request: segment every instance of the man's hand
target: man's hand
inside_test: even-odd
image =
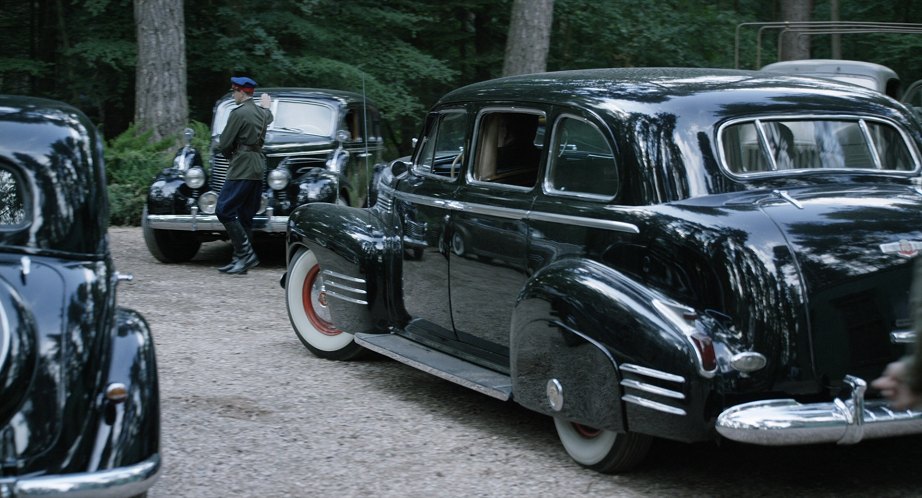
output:
[[[272,100],[268,93],[262,93],[259,100],[259,105],[264,108],[269,109],[270,109]]]
[[[871,386],[876,389],[880,390],[883,395],[888,399],[891,407],[896,410],[905,410],[916,407],[922,402],[922,396],[911,391],[907,382],[907,374],[908,366],[905,361],[898,361],[889,364],[886,368],[881,377],[872,381]]]

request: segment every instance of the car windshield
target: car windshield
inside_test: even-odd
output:
[[[334,108],[318,102],[298,101],[282,99],[273,99],[272,108],[273,120],[268,129],[272,131],[285,131],[322,136],[333,136],[336,124],[335,120],[336,116]],[[220,135],[227,123],[228,116],[233,109],[237,107],[233,100],[228,100],[219,104],[216,110],[212,130],[213,137]]]
[[[912,172],[918,169],[918,159],[906,136],[889,123],[863,118],[825,118],[812,117],[801,119],[758,119],[733,122],[722,127],[720,137],[723,165],[731,173],[738,175],[773,175],[816,170],[835,171],[871,170],[875,171]]]

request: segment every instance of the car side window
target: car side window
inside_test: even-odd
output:
[[[490,182],[532,188],[537,181],[545,128],[543,115],[533,113],[502,111],[488,111],[481,114],[478,130],[476,161],[472,172],[472,179],[481,182]]]
[[[370,108],[366,109],[359,108],[349,108],[344,117],[344,122],[346,129],[349,133],[351,142],[364,142],[366,135],[369,142],[373,143],[382,141],[380,129],[378,114],[376,110]]]
[[[414,169],[417,173],[453,179],[458,176],[464,160],[464,146],[467,128],[467,113],[463,111],[449,111],[430,116],[428,121],[425,135],[419,149],[419,153],[414,164]]]
[[[25,187],[20,178],[5,166],[0,165],[0,228],[11,227],[21,225],[26,221],[27,217],[25,198]]]
[[[552,149],[554,156],[550,163],[546,187],[549,192],[568,195],[586,195],[610,198],[617,193],[619,185],[615,157],[609,143],[599,129],[591,123],[575,116],[563,116],[557,122],[553,136]]]

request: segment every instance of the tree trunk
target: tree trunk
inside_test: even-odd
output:
[[[788,31],[783,31],[780,48],[779,60],[796,60],[807,59],[811,57],[811,50],[810,37],[805,35],[801,36],[800,32],[795,29]],[[781,13],[782,21],[789,22],[803,22],[811,20],[811,14],[813,6],[813,0],[781,0]]]
[[[138,55],[136,74],[136,94],[135,123],[142,131],[152,131],[154,140],[179,134],[188,121],[188,110],[183,0],[134,0],[134,12],[137,34]]]
[[[502,76],[507,76],[540,72],[546,71],[547,56],[549,48],[553,14],[554,0],[513,0],[509,31],[505,52]]]

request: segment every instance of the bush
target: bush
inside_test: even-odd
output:
[[[180,137],[169,137],[156,142],[151,140],[151,132],[141,132],[132,126],[124,132],[108,142],[104,151],[106,164],[110,213],[110,225],[139,225],[149,187],[156,175],[162,170],[172,165],[173,156],[181,145]],[[197,132],[192,144],[204,155],[208,150],[210,135],[208,126],[199,122],[192,122],[191,127]]]

